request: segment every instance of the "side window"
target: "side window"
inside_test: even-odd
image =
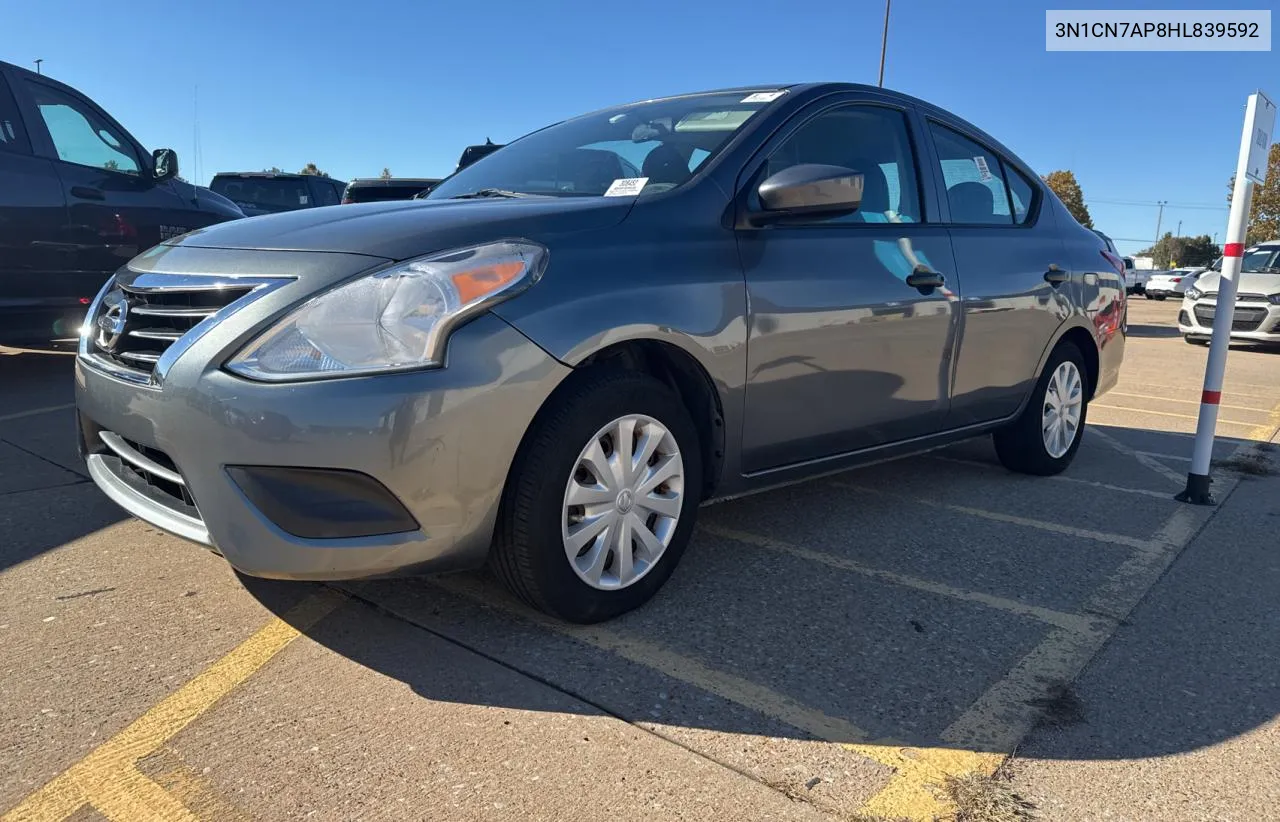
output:
[[[0,151],[8,151],[29,154],[31,150],[29,141],[18,112],[15,100],[4,78],[0,76]]]
[[[94,110],[83,101],[40,83],[28,81],[28,88],[33,97],[60,159],[66,162],[134,175],[139,174],[139,163],[126,139]]]
[[[317,206],[327,206],[339,204],[341,198],[336,195],[334,185],[327,180],[317,179],[314,182],[319,192]]]
[[[1001,163],[996,156],[976,143],[947,128],[931,122],[930,127],[940,161],[953,223],[1007,225],[1014,223],[1005,185]]]
[[[859,223],[920,222],[922,218],[914,155],[911,147],[905,115],[899,110],[873,105],[851,105],[826,111],[805,123],[781,144],[768,159],[765,177],[797,164],[828,164],[852,169],[865,175],[862,205],[855,213],[825,221],[829,223]]]
[[[1002,161],[1002,167],[1005,179],[1008,183],[1010,196],[1012,201],[1012,208],[1014,223],[1021,224],[1026,222],[1033,201],[1034,191],[1031,183],[1018,171]],[[1109,243],[1114,254],[1114,244]]]

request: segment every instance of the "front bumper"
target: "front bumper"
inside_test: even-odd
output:
[[[1236,302],[1230,336],[1233,340],[1280,343],[1280,306],[1259,300]],[[1212,336],[1214,318],[1217,309],[1216,300],[1203,298],[1194,300],[1184,298],[1178,317],[1178,329],[1184,336],[1206,339]]]
[[[203,343],[186,352],[157,387],[140,386],[112,376],[81,356],[76,363],[76,393],[83,448],[94,483],[130,513],[166,531],[215,549],[240,571],[253,576],[306,580],[348,579],[478,567],[485,561],[505,480],[527,425],[569,370],[498,317],[487,313],[458,329],[450,340],[446,369],[288,384],[262,384],[238,378],[216,367],[226,352],[202,357]],[[417,529],[354,537],[312,538],[292,534],[260,509],[234,478],[240,465],[358,472],[386,490],[408,513]],[[151,463],[153,471],[136,471],[140,456]]]

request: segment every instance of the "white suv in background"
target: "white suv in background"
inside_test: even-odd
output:
[[[1280,241],[1269,241],[1247,249],[1243,256],[1241,273],[1238,279],[1231,334],[1232,340],[1280,343]],[[1222,259],[1200,275],[1193,286],[1186,290],[1178,319],[1179,329],[1188,343],[1205,344],[1210,340],[1216,309]]]

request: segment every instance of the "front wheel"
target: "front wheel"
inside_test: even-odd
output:
[[[1052,352],[1023,412],[1012,424],[994,433],[993,438],[998,457],[1006,468],[1017,472],[1038,475],[1055,475],[1067,468],[1079,447],[1086,419],[1089,388],[1083,356],[1075,344],[1063,340]]]
[[[588,623],[609,619],[641,605],[653,596],[672,573],[690,538],[702,490],[700,448],[697,432],[678,396],[667,385],[648,375],[628,371],[579,374],[537,417],[514,464],[505,489],[490,564],[507,587],[533,607],[571,622]]]

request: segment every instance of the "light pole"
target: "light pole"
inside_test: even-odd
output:
[[[883,88],[883,81],[887,43],[887,37],[890,9],[891,0],[886,0],[885,11],[885,15],[882,38],[882,46],[879,71],[878,86]]]
[[[43,59],[35,59],[34,62],[37,69],[37,74],[42,74],[41,68],[41,64],[43,61]]]
[[[1181,237],[1181,228],[1182,220],[1179,220],[1176,231],[1175,236],[1179,238]]]

